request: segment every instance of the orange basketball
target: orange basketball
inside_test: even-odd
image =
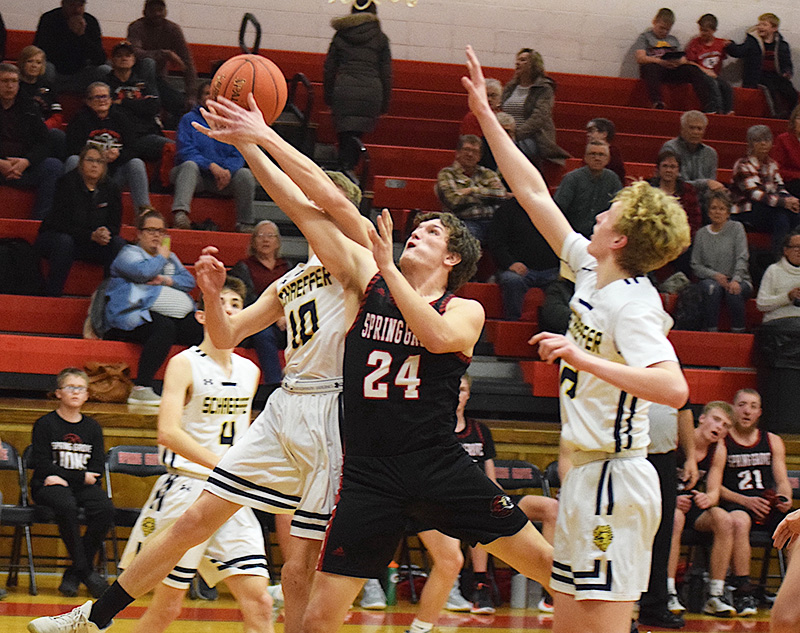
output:
[[[247,94],[252,92],[267,124],[272,124],[282,112],[287,99],[287,84],[283,74],[276,64],[263,56],[252,54],[242,54],[227,60],[216,72],[211,83],[211,98],[214,99],[220,95],[247,109]]]

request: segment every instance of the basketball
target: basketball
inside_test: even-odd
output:
[[[211,84],[211,98],[215,100],[218,95],[224,97],[247,109],[247,94],[252,93],[267,124],[272,124],[282,112],[287,99],[287,84],[283,74],[276,64],[263,56],[252,54],[243,54],[234,57],[223,63],[214,75]]]

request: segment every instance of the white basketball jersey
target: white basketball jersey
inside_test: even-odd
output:
[[[325,268],[317,257],[313,256],[306,265],[301,263],[278,280],[277,293],[279,300],[283,306],[286,319],[287,336],[285,376],[287,380],[312,380],[338,378],[342,376],[342,361],[346,329],[343,287]]]
[[[232,370],[229,376],[215,360],[194,346],[180,353],[189,360],[192,371],[192,393],[190,401],[184,406],[181,419],[181,428],[203,447],[221,456],[243,435],[251,421],[251,405],[256,390],[259,370],[253,362],[236,354],[231,355]],[[169,472],[197,478],[207,478],[211,471],[207,468],[191,461],[160,445],[161,458]]]
[[[562,259],[575,279],[575,292],[570,302],[571,316],[567,336],[581,349],[610,361],[643,368],[664,361],[678,361],[666,335],[672,325],[672,320],[664,310],[658,293],[645,276],[618,280],[597,289],[596,259],[587,252],[588,239],[575,232],[564,241]],[[648,402],[641,400],[587,372],[578,372],[562,359],[560,370],[560,397],[563,440],[576,450],[616,453],[631,449],[645,448],[649,442]]]

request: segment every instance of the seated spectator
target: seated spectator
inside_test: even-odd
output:
[[[134,388],[128,400],[128,404],[159,405],[160,397],[153,389],[154,376],[166,359],[172,345],[178,344],[187,346],[199,344],[203,337],[203,328],[195,318],[195,304],[188,292],[196,286],[194,278],[171,251],[165,222],[161,214],[154,210],[147,210],[137,218],[137,243],[123,248],[112,263],[110,280],[107,290],[106,319],[111,329],[104,335],[107,339],[137,342],[143,345]]]
[[[61,6],[41,15],[37,27],[33,44],[43,50],[47,56],[47,79],[58,93],[65,92],[83,93],[90,82],[100,80],[109,70],[105,64],[106,55],[102,45],[102,38],[100,26],[96,18],[85,11],[86,0],[61,0]]]
[[[726,191],[715,191],[709,193],[709,215],[712,223],[701,228],[694,236],[691,253],[691,269],[703,289],[704,303],[704,318],[703,329],[707,331],[717,331],[719,327],[719,315],[723,295],[729,310],[732,332],[745,332],[745,304],[754,292],[749,270],[749,252],[746,234],[742,223],[730,221],[730,197]]]
[[[756,299],[758,308],[763,314],[762,323],[766,323],[780,319],[800,317],[800,230],[795,229],[785,237],[783,248],[783,255],[780,260],[767,268],[761,281]]]
[[[660,151],[671,150],[680,158],[680,177],[696,189],[699,198],[704,199],[707,192],[721,190],[726,186],[717,180],[718,158],[716,150],[703,142],[709,119],[701,111],[691,110],[682,114],[679,136],[665,142]]]
[[[733,529],[734,546],[732,561],[732,577],[728,583],[734,587],[733,604],[739,616],[754,615],[757,611],[754,593],[756,589],[749,580],[751,562],[750,529],[764,531],[771,535],[781,520],[792,507],[792,490],[787,473],[785,444],[779,436],[758,428],[762,412],[760,395],[755,389],[740,389],[734,397],[735,420],[725,440],[727,459],[723,475],[720,506],[729,512]]]
[[[134,149],[137,139],[129,116],[122,107],[112,102],[110,86],[102,82],[94,82],[87,88],[85,105],[73,118],[66,129],[66,144],[68,156],[65,169],[68,171],[77,165],[79,155],[85,145],[90,144],[103,150],[108,164],[109,176],[121,187],[126,183],[130,189],[134,205],[137,210],[150,205],[148,179],[144,162],[135,154]]]
[[[490,147],[485,138],[481,138],[482,146],[482,153],[479,165],[496,172],[500,178],[504,186],[508,189],[507,185],[498,169],[496,161]],[[497,119],[501,126],[520,149],[524,152],[523,144],[516,141],[516,123],[510,114],[501,111],[496,113]],[[534,163],[536,157],[527,157]]]
[[[780,19],[773,13],[760,14],[758,24],[747,31],[746,39],[740,44],[730,43],[726,50],[730,56],[743,59],[742,86],[748,88],[764,87],[772,115],[785,119],[791,110],[798,104],[798,94],[792,83],[793,67],[791,56],[791,49],[778,30]]]
[[[494,78],[486,78],[486,94],[490,106],[495,113],[501,112],[501,103],[503,86],[501,82]],[[459,135],[474,135],[483,138],[483,133],[475,115],[470,110],[462,120],[459,130]]]
[[[734,219],[749,224],[758,231],[769,232],[772,236],[772,247],[774,252],[778,252],[785,235],[798,223],[798,214],[800,210],[800,200],[786,191],[779,170],[779,164],[770,157],[773,141],[772,133],[769,127],[762,125],[750,126],[747,132],[748,155],[736,161],[733,169],[731,190],[734,203],[732,210]]]
[[[552,197],[574,229],[587,237],[591,236],[597,214],[607,209],[610,205],[613,198],[623,186],[615,173],[606,168],[610,160],[609,145],[602,141],[590,141],[586,146],[584,158],[586,165],[566,174]]]
[[[531,287],[543,288],[558,278],[558,258],[532,223],[524,210],[514,198],[499,205],[489,229],[487,245],[498,267],[497,280],[500,286],[503,302],[503,318],[507,320],[520,320],[525,295]]]
[[[62,108],[58,100],[58,96],[45,78],[46,62],[46,57],[43,51],[37,47],[31,45],[24,48],[21,52],[17,63],[20,73],[20,93],[23,97],[34,101],[49,132],[50,148],[50,154],[62,161],[66,158],[65,149],[65,134],[62,128],[63,123]]]
[[[556,144],[556,131],[552,116],[555,99],[555,81],[546,75],[541,54],[529,48],[524,48],[517,52],[514,75],[504,88],[502,95],[502,110],[512,115],[516,123],[517,140],[526,146],[524,152],[526,156],[548,161],[564,166],[565,160],[571,155]]]
[[[710,79],[709,85],[713,104],[712,109],[720,114],[733,114],[733,93],[731,85],[721,75],[723,61],[727,56],[725,50],[730,41],[714,37],[719,23],[715,15],[705,14],[698,19],[699,35],[691,40],[686,47],[686,58],[688,62],[695,65],[703,71]]]
[[[483,244],[487,242],[489,228],[496,206],[509,195],[497,173],[478,164],[481,156],[481,139],[472,135],[459,136],[453,165],[441,169],[437,176],[437,192],[445,207],[462,220],[473,235]]]
[[[709,112],[713,112],[715,107],[711,98],[710,81],[702,70],[689,62],[681,51],[679,41],[670,33],[675,21],[674,12],[667,8],[661,8],[653,20],[652,27],[641,34],[634,44],[636,61],[639,66],[640,76],[645,83],[650,101],[655,109],[665,109],[661,87],[661,83],[691,83],[694,90],[704,109]]]
[[[160,161],[163,146],[171,141],[163,136],[157,117],[162,106],[156,88],[136,72],[136,59],[133,46],[130,42],[122,41],[114,46],[111,57],[112,70],[105,78],[106,83],[110,86],[113,104],[120,106],[130,117],[134,139],[132,150],[135,155],[147,161]]]
[[[97,421],[80,412],[88,397],[88,378],[85,372],[76,368],[66,368],[57,375],[55,395],[59,402],[58,408],[35,421],[32,430],[32,444],[31,465],[33,472],[30,484],[32,497],[37,505],[51,508],[71,561],[60,583],[59,592],[66,597],[77,597],[80,584],[85,584],[92,596],[98,598],[109,585],[94,569],[94,562],[108,530],[113,523],[114,507],[102,485],[105,459],[103,432]],[[87,527],[82,538],[78,514],[79,508],[84,508]]]
[[[108,178],[106,161],[100,149],[87,145],[80,154],[78,167],[62,176],[57,183],[53,209],[41,224],[35,246],[40,256],[49,261],[49,271],[45,283],[45,296],[61,296],[74,259],[104,265],[104,275],[108,275],[111,263],[126,242],[119,234],[122,213],[121,196],[118,186]]]
[[[704,613],[720,617],[736,616],[736,609],[727,603],[724,595],[725,581],[734,546],[732,526],[729,513],[718,506],[727,454],[724,441],[736,418],[733,409],[727,402],[713,401],[705,406],[694,431],[694,451],[700,476],[695,486],[688,490],[680,484],[674,520],[668,570],[668,589],[672,611],[686,611],[678,598],[675,582],[681,547],[681,537],[684,529],[694,529],[700,532],[712,532],[714,536],[710,559],[710,570],[709,596],[703,608]],[[685,461],[684,446],[678,448],[678,462],[681,469]]]
[[[789,118],[788,131],[781,134],[775,139],[772,155],[778,164],[780,173],[786,189],[792,196],[800,198],[800,104],[792,112]]]
[[[166,19],[167,11],[165,0],[145,0],[142,17],[129,24],[126,39],[133,44],[137,58],[141,60],[151,60],[150,67],[163,108],[177,119],[193,106],[196,93],[197,74],[191,53],[181,28],[177,23]],[[184,92],[174,89],[166,77],[169,69],[177,69],[183,72],[184,82]]]
[[[562,277],[546,287],[544,302],[539,311],[539,330],[560,334],[564,334],[569,324],[572,312],[569,304],[574,293],[575,286],[573,281]]]
[[[19,96],[19,71],[15,65],[0,63],[0,185],[36,190],[36,197],[31,215],[32,219],[43,219],[52,207],[54,191],[56,182],[63,172],[63,163],[59,160],[48,156],[49,147],[48,130],[41,118],[35,105],[29,100]]]
[[[621,183],[624,185],[626,177],[625,166],[619,148],[612,143],[615,136],[615,125],[611,120],[599,117],[590,120],[586,126],[587,142],[596,141],[602,141],[607,143],[609,148],[610,159],[606,168],[614,172],[619,178]]]
[[[239,261],[232,267],[229,274],[244,281],[247,291],[245,306],[252,305],[268,286],[289,271],[289,263],[280,256],[281,236],[277,225],[271,221],[265,220],[255,225],[248,248],[247,258]],[[265,384],[280,384],[282,375],[278,352],[286,327],[285,319],[281,317],[276,323],[243,341],[241,346],[255,348],[258,357]]]
[[[210,81],[203,81],[198,88],[198,103],[192,110],[181,118],[176,136],[177,148],[175,165],[170,174],[170,180],[175,186],[172,208],[174,228],[190,229],[191,200],[195,194],[205,191],[217,193],[235,199],[237,232],[253,232],[253,205],[256,183],[241,154],[235,147],[210,138],[193,127],[193,121],[206,126],[200,111],[210,97]]]
[[[681,160],[680,155],[669,149],[662,149],[659,153],[656,163],[656,176],[648,180],[649,184],[660,189],[673,196],[678,198],[687,215],[692,235],[702,226],[702,217],[699,205],[697,192],[693,186],[681,178]]]

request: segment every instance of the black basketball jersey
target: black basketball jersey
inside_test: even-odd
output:
[[[483,470],[485,462],[496,457],[496,450],[490,430],[482,423],[466,417],[466,424],[464,429],[456,434],[457,439],[466,452],[470,455],[474,462],[480,465]]]
[[[712,465],[717,446],[717,441],[708,446],[706,454],[701,460],[697,462],[698,475],[698,479],[693,488],[698,491],[706,492],[707,476]],[[686,461],[686,457],[682,447],[678,446],[676,457],[679,470],[682,469]],[[678,479],[678,491],[685,491],[683,482]]]
[[[359,313],[346,338],[344,358],[344,447],[346,455],[363,456],[383,456],[404,454],[437,445],[456,445],[454,427],[460,380],[471,359],[459,353],[434,354],[425,349],[407,325],[399,309],[392,299],[388,286],[380,274],[376,274],[368,285]],[[447,293],[431,304],[442,315],[453,294]]]
[[[759,429],[757,442],[751,446],[743,446],[738,443],[729,435],[725,439],[728,455],[723,477],[723,487],[746,496],[763,496],[766,490],[774,490],[775,484],[772,468],[772,455],[767,431]]]

